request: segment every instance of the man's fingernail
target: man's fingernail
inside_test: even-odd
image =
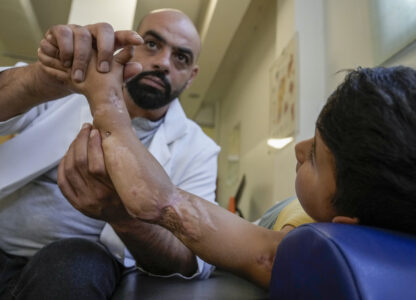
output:
[[[64,62],[64,66],[66,67],[70,67],[72,62],[69,60],[68,60]]]
[[[82,129],[85,129],[89,127],[91,125],[89,123],[85,123],[82,125]]]
[[[96,129],[92,129],[90,133],[90,138],[92,138],[97,134],[98,130]]]
[[[143,41],[143,39],[136,31],[134,35],[134,36],[137,40],[142,41]]]
[[[109,67],[109,63],[107,61],[103,61],[101,62],[99,67],[101,72],[109,72],[110,68]]]
[[[52,40],[53,36],[50,34],[49,33],[46,37],[47,40],[50,41]]]
[[[75,78],[73,79],[80,82],[83,81],[84,77],[84,74],[82,70],[78,69],[76,70],[75,70],[73,78]]]

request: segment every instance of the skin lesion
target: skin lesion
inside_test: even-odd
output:
[[[215,232],[219,230],[206,210],[199,201],[195,201],[189,194],[177,188],[177,193],[174,193],[170,200],[170,204],[164,207],[160,224],[165,227],[179,237],[183,242],[190,241],[196,243],[202,239],[204,232],[209,231]]]
[[[262,268],[263,268],[269,273],[273,272],[272,271],[273,266],[275,258],[275,255],[267,255],[263,254],[258,256],[257,256],[255,260],[255,263]]]

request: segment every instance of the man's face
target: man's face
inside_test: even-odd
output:
[[[336,191],[335,168],[335,161],[332,153],[323,141],[317,129],[315,137],[311,139],[303,141],[297,144],[295,148],[296,157],[298,162],[296,168],[297,175],[296,178],[296,192],[299,200],[303,208],[311,217],[317,221],[326,222],[331,222],[333,218],[337,215],[331,201]]]
[[[165,106],[178,96],[184,89],[188,87],[197,73],[198,68],[195,64],[196,59],[199,54],[199,47],[200,43],[198,34],[190,21],[182,15],[175,12],[159,12],[147,16],[143,21],[139,29],[139,34],[144,38],[144,44],[140,46],[136,47],[132,61],[141,63],[144,71],[130,79],[126,84],[127,89],[132,99],[137,105],[143,109],[150,110],[157,109]]]

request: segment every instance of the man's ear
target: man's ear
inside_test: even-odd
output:
[[[335,216],[332,220],[333,223],[351,224],[359,224],[359,219],[355,217],[354,218],[345,216]]]
[[[192,83],[194,79],[198,73],[199,69],[199,66],[197,65],[196,64],[193,68],[191,75],[186,84],[186,85],[185,89],[189,88],[189,87]]]

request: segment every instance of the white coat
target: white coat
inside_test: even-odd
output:
[[[18,133],[18,135],[0,146],[0,200],[6,196],[57,165],[80,130],[83,123],[92,121],[88,104],[84,96],[77,94],[40,105],[23,114],[4,122],[0,122],[0,135]],[[155,134],[148,149],[163,167],[175,185],[202,198],[213,202],[215,198],[215,193],[217,169],[217,158],[220,148],[209,138],[202,131],[197,125],[186,117],[177,98],[171,104],[163,122]],[[106,223],[99,240],[108,247],[115,257],[121,261],[127,266],[133,265],[134,261],[129,253],[110,225]],[[205,273],[203,262],[198,258],[199,273]]]

